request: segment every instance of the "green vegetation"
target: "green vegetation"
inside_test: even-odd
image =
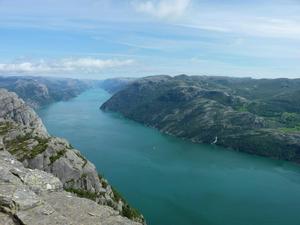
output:
[[[126,202],[125,200],[119,192],[113,187],[112,186],[112,190],[114,195],[114,200],[117,202],[121,200],[121,201]]]
[[[102,187],[106,189],[108,185],[108,184],[105,180],[103,176],[104,175],[98,174],[98,177],[102,185]]]
[[[102,179],[101,181],[102,187],[106,189],[108,185],[107,182],[106,182]]]
[[[83,165],[82,166],[83,169],[87,163],[87,161],[80,153],[76,152],[76,155],[84,161]]]
[[[46,150],[48,145],[48,141],[49,141],[47,138],[33,137],[31,133],[26,133],[26,134],[22,136],[18,136],[14,139],[6,143],[7,148],[10,153],[14,155],[20,160],[22,161],[26,159],[31,159],[35,157]],[[32,141],[37,141],[37,144],[31,149],[30,150],[28,146]]]
[[[38,155],[46,150],[48,146],[48,142],[49,140],[45,138],[43,138],[35,137],[34,139],[39,142],[38,143],[31,151],[30,149],[30,153],[26,156],[28,156],[27,158],[31,159]]]
[[[75,181],[73,178],[65,182],[68,184],[68,187],[71,183],[72,185],[76,182]]]
[[[133,220],[141,217],[141,214],[138,212],[139,211],[131,207],[127,204],[123,206],[122,209],[122,215],[128,218]]]
[[[142,219],[141,214],[137,209],[131,207],[123,197],[116,189],[112,187],[112,190],[114,195],[114,199],[117,203],[118,202],[121,200],[124,204],[122,208],[122,215],[128,218],[133,220],[138,219]]]
[[[12,124],[8,122],[0,122],[0,135],[4,135],[8,132],[13,128]]]
[[[55,155],[50,156],[49,160],[50,158],[50,165],[54,163],[54,162],[60,158],[65,155],[66,151],[65,149],[63,150],[58,151]]]
[[[88,175],[86,173],[82,173],[84,174],[81,174],[81,179],[86,179]]]
[[[78,197],[85,198],[95,201],[97,197],[97,193],[84,190],[80,189],[70,188],[65,188],[65,191],[73,193],[77,195]]]
[[[300,113],[293,113],[287,112],[283,112],[280,117],[279,119],[281,123],[285,125],[287,127],[295,127],[300,126]]]
[[[236,110],[239,112],[248,112],[248,109],[246,105],[241,105],[243,106],[239,106]]]
[[[278,128],[279,130],[285,133],[295,133],[300,132],[300,125],[298,125],[294,127],[288,127]]]

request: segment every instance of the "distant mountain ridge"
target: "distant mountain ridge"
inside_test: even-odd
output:
[[[29,76],[11,76],[5,77],[1,76],[0,79],[0,87],[16,93],[30,105],[31,107],[36,108],[58,101],[67,100],[71,98],[75,97],[95,84],[96,83],[92,81],[82,80],[62,78],[31,77]]]
[[[118,112],[126,117],[158,129],[162,132],[199,143],[215,144],[232,148],[236,150],[259,155],[292,161],[300,163],[300,79],[260,79],[180,75],[175,77],[165,76],[153,76],[137,80],[115,94],[101,106],[102,110]]]
[[[105,90],[110,93],[114,93],[120,90],[130,83],[134,81],[134,78],[115,78],[100,80],[83,80],[67,78],[42,77],[24,76],[0,76],[0,88],[4,88],[10,91],[17,93],[27,104],[36,109],[49,104],[59,101],[63,101],[68,100],[77,96],[83,92],[91,88],[101,88]]]
[[[135,81],[137,79],[135,78],[124,78],[120,77],[122,78],[113,78],[107,79],[100,81],[98,86],[103,89],[112,94],[113,94],[123,89],[128,85]]]

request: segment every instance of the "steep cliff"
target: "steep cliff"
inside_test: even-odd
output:
[[[300,163],[300,111],[299,102],[300,80],[277,79],[273,80],[258,80],[246,78],[206,77],[197,76],[191,77],[183,75],[176,77],[162,76],[147,77],[136,81],[114,95],[102,105],[100,109],[118,112],[126,117],[158,129],[162,132],[199,143],[215,144],[232,148],[239,151],[270,157],[292,161]]]
[[[47,133],[46,129],[39,118],[31,108],[25,104],[23,100],[19,99],[16,94],[0,89],[0,147],[3,151],[7,151],[17,160],[21,162],[26,168],[33,169],[50,173],[57,177],[66,191],[74,193],[78,196],[90,199],[102,205],[106,205],[112,208],[109,210],[115,214],[118,212],[123,216],[135,221],[143,222],[143,217],[134,209],[129,206],[126,202],[108,183],[102,176],[98,175],[94,165],[82,156],[79,151],[74,149],[66,140],[60,138],[52,137]],[[6,167],[0,164],[2,170]],[[124,223],[115,223],[119,225]]]

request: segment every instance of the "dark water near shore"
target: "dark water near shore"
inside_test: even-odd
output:
[[[148,225],[300,225],[300,167],[286,162],[278,161],[225,150],[221,148],[208,145],[200,145],[194,144],[161,134],[155,130],[123,118],[116,114],[100,112],[99,106],[111,96],[103,90],[90,90],[67,102],[54,103],[38,112],[49,131],[53,135],[66,138],[90,160],[95,164],[97,168],[125,197],[130,203],[141,211],[147,219]]]

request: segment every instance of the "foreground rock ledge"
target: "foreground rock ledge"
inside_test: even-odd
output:
[[[35,170],[24,168],[23,164],[15,159],[11,154],[3,149],[0,153],[0,223],[4,225],[16,224],[37,225],[45,224],[50,225],[54,224],[69,225],[82,225],[86,224],[91,225],[96,225],[111,224],[136,225],[141,224],[132,221],[119,215],[119,212],[107,206],[100,205],[93,201],[84,198],[80,198],[70,193],[63,190],[63,185],[59,179],[51,174],[39,170]]]

